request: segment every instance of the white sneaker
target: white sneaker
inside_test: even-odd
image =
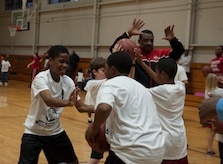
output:
[[[4,85],[7,86],[8,84],[6,81]]]
[[[0,82],[0,86],[4,85],[2,84],[4,83]]]

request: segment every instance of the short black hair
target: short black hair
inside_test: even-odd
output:
[[[69,56],[69,52],[66,47],[65,47],[61,45],[56,45],[54,46],[53,46],[49,49],[48,54],[49,58],[55,59],[58,55],[59,56],[60,53],[67,53]]]
[[[108,66],[114,66],[121,74],[125,74],[128,75],[131,69],[132,61],[131,57],[130,56],[127,52],[123,51],[117,51],[112,54],[107,58],[107,62]]]
[[[152,31],[150,30],[143,30],[142,33],[151,34],[154,36]],[[143,34],[140,34],[139,37],[139,39],[141,39]]]
[[[177,64],[175,60],[174,59],[167,57],[169,58],[165,58],[165,57],[161,59],[160,59],[156,66],[156,68],[159,72],[163,72],[162,71],[166,73],[170,79],[174,79],[177,71]]]
[[[219,45],[219,48],[220,46],[223,51],[223,45]]]

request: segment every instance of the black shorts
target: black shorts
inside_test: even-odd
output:
[[[125,164],[114,152],[110,150],[109,153],[108,157],[106,159],[105,164]]]
[[[23,134],[20,155],[19,164],[37,164],[40,152],[43,150],[49,164],[54,164],[64,162],[69,163],[67,162],[72,162],[77,161],[77,157],[74,151],[72,144],[65,131],[64,131],[59,134],[51,136],[41,136],[30,134]]]
[[[100,160],[101,159],[103,158],[103,153],[99,152],[96,151],[92,149],[91,158]]]

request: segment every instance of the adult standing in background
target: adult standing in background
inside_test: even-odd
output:
[[[215,54],[216,56],[215,58],[211,60],[210,64],[212,69],[212,73],[216,74],[217,75],[223,74],[223,55],[222,57],[223,51],[223,47],[222,45],[218,45],[215,50]]]
[[[154,36],[152,31],[148,30],[143,30],[142,32],[138,31],[143,27],[145,23],[144,20],[140,19],[134,19],[133,23],[132,23],[127,32],[124,33],[116,39],[110,48],[111,53],[116,43],[120,40],[124,38],[131,38],[131,36],[135,35],[139,35],[139,37],[138,41],[142,56],[142,60],[151,68],[155,71],[155,68],[156,64],[159,60],[160,59],[164,57],[169,57],[174,59],[175,61],[180,58],[180,57],[184,52],[185,51],[183,46],[181,42],[175,37],[173,29],[174,29],[174,25],[166,27],[164,31],[165,35],[166,36],[162,39],[168,40],[171,46],[171,48],[167,49],[154,49],[153,42],[154,44]],[[157,85],[157,84],[146,72],[137,62],[135,64],[134,62],[131,71],[132,74],[130,76],[132,77],[142,84],[146,87],[149,88]]]
[[[40,63],[42,60],[43,59],[40,59],[37,52],[36,51],[33,55],[33,60],[27,65],[27,69],[28,68],[32,67],[32,71],[31,80],[30,87],[31,85],[31,84],[36,75],[39,73]]]
[[[222,56],[223,52],[223,47],[222,45],[218,45],[215,50],[215,54],[216,56],[215,58],[211,60],[210,64],[211,70],[212,68],[212,73],[216,74],[218,77],[218,86],[221,88],[223,88],[223,54]]]
[[[2,82],[0,82],[0,85],[4,85],[7,86],[8,84],[8,73],[9,69],[11,66],[10,61],[9,63],[8,58],[6,55],[6,57],[2,59],[1,64],[1,78]]]
[[[74,71],[77,67],[78,63],[80,59],[80,57],[75,53],[77,52],[73,51],[69,58],[69,65],[67,69],[66,74],[67,75],[74,80],[74,74],[73,76],[74,72]]]
[[[192,56],[190,55],[188,50],[185,50],[185,52],[181,57],[179,60],[179,64],[185,69],[187,75],[188,81],[190,78],[190,65],[192,58]]]
[[[43,69],[43,71],[48,69],[49,67],[49,55],[48,57],[49,50],[52,46],[49,46],[49,49],[47,51],[40,55],[39,54],[39,58],[42,60],[40,61],[44,60],[44,63],[42,71]]]

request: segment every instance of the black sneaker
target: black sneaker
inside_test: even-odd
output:
[[[216,153],[212,151],[208,151],[206,154],[209,156],[213,157],[213,155],[214,157]]]

